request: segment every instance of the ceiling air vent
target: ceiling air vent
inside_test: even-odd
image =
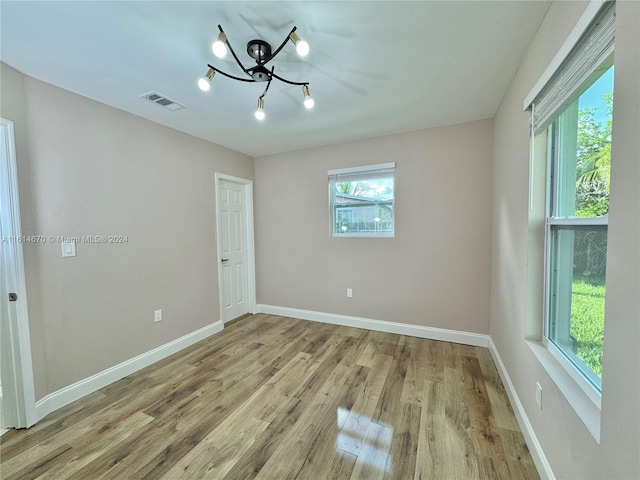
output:
[[[146,99],[163,107],[169,110],[176,111],[185,108],[185,106],[174,101],[169,99],[163,95],[156,92],[150,92],[140,96],[140,98]]]

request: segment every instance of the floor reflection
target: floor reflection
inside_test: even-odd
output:
[[[392,460],[390,452],[393,435],[393,428],[383,423],[374,422],[371,418],[340,407],[337,410],[337,424],[338,432],[336,439],[335,448],[340,452],[353,455],[357,458],[354,473],[358,471],[367,471],[390,472],[392,468]]]

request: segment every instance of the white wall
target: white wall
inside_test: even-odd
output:
[[[523,112],[522,102],[567,37],[587,4],[583,2],[554,2],[529,49],[495,118],[494,134],[492,276],[490,332],[528,417],[556,476],[560,478],[640,478],[640,359],[638,354],[640,340],[639,227],[640,186],[638,133],[640,129],[639,113],[640,3],[633,1],[621,1],[617,4],[612,168],[607,279],[606,320],[600,445],[592,436],[525,342],[525,337],[540,329],[526,322],[542,322],[541,318],[527,318],[543,298],[533,298],[540,290],[527,285],[528,271],[540,271],[541,253],[528,258],[528,246],[539,241],[528,231],[529,149],[528,112]],[[543,409],[539,410],[535,402],[535,381],[543,385]],[[536,283],[535,273],[528,280]]]

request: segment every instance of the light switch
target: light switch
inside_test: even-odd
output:
[[[542,409],[542,386],[537,381],[536,386],[536,397],[535,395],[536,402],[539,408]]]
[[[76,255],[76,243],[74,242],[62,242],[62,257],[75,257]]]

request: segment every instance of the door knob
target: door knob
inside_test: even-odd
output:
[[[230,260],[228,259],[223,259],[225,258],[221,259],[221,262],[226,262]]]

